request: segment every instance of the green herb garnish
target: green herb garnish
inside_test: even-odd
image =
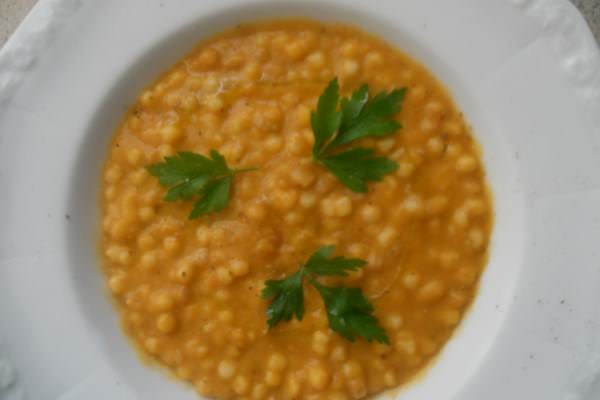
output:
[[[210,158],[192,152],[182,151],[171,157],[165,157],[164,161],[146,167],[150,174],[158,178],[160,184],[169,188],[163,199],[167,201],[188,200],[195,196],[201,196],[194,205],[188,219],[194,219],[203,215],[219,211],[227,207],[229,200],[233,178],[237,173],[254,170],[254,168],[236,169],[229,169],[224,157],[217,150],[210,150]]]
[[[299,270],[289,277],[279,280],[266,280],[262,294],[263,298],[272,301],[267,310],[268,324],[270,329],[281,321],[290,321],[295,315],[298,320],[302,320],[304,312],[303,282],[305,277],[315,287],[323,299],[327,312],[329,324],[332,329],[348,340],[353,341],[359,336],[369,341],[375,340],[381,343],[389,344],[389,339],[373,314],[374,308],[359,288],[331,287],[319,283],[316,278],[320,276],[347,276],[348,272],[357,270],[368,264],[364,260],[341,257],[331,257],[336,246],[324,246],[319,248]]]
[[[327,168],[346,186],[356,192],[367,192],[366,184],[370,181],[379,181],[387,174],[397,169],[397,164],[388,158],[375,156],[373,150],[360,147],[336,152],[337,148],[363,138],[370,137],[379,137],[392,134],[401,128],[401,124],[393,119],[393,115],[398,113],[406,92],[406,88],[394,89],[388,93],[380,92],[374,98],[369,98],[369,86],[365,84],[351,94],[350,98],[340,98],[337,77],[328,84],[318,101],[317,108],[311,115],[311,123],[315,140],[313,147],[313,158]]]

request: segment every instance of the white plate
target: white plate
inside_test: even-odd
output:
[[[0,54],[0,338],[0,400],[195,399],[192,390],[141,364],[119,330],[116,315],[105,295],[95,253],[99,172],[108,140],[125,109],[142,87],[204,37],[241,21],[267,17],[299,15],[352,23],[380,35],[428,66],[450,89],[482,144],[497,211],[490,262],[471,312],[432,368],[409,388],[388,398],[428,400],[502,400],[506,399],[585,400],[600,399],[600,161],[600,54],[582,18],[566,0],[438,0],[368,1],[352,0],[251,2],[239,0],[200,1],[120,0],[96,1],[50,0],[39,3]]]

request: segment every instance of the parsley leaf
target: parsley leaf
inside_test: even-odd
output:
[[[305,277],[315,287],[323,299],[327,312],[330,327],[348,340],[353,341],[359,336],[369,341],[375,340],[389,345],[389,340],[373,314],[373,307],[359,288],[331,287],[323,285],[315,279],[319,276],[347,276],[349,271],[354,271],[366,265],[364,260],[341,257],[332,257],[336,246],[321,246],[299,270],[287,278],[280,280],[267,280],[261,296],[265,299],[272,301],[267,309],[268,323],[270,329],[281,321],[289,321],[295,315],[298,320],[302,320],[304,312],[303,282]]]
[[[359,288],[333,287],[328,287],[320,284],[314,280],[313,284],[317,289],[323,298],[327,312],[329,324],[331,328],[345,338],[351,341],[355,340],[357,336],[365,339],[369,341],[375,340],[381,343],[389,344],[389,339],[375,317],[372,314],[374,309]]]
[[[319,99],[316,111],[311,113],[311,123],[315,138],[315,142],[313,148],[313,153],[316,157],[324,144],[336,133],[341,123],[342,113],[336,110],[339,99],[339,85],[336,77],[328,85]]]
[[[174,156],[170,157],[166,157],[164,162],[159,163],[148,166],[147,169],[152,175],[158,177],[160,185],[169,186],[184,183],[193,177],[197,177],[224,174],[228,173],[229,169],[218,152],[211,150],[211,159],[202,155],[186,151],[180,151]]]
[[[194,219],[206,214],[219,211],[227,207],[229,199],[232,180],[231,175],[226,177],[211,181],[202,188],[200,192],[202,196],[195,204],[189,216],[190,219]]]
[[[208,181],[208,178],[202,176],[200,177],[191,179],[180,183],[170,188],[165,195],[163,199],[171,202],[176,201],[180,199],[189,199],[202,190]]]
[[[385,157],[377,157],[373,155],[373,150],[366,148],[357,148],[323,158],[322,163],[346,186],[356,192],[362,193],[367,192],[366,181],[380,181],[385,174],[392,172],[398,168],[397,164],[393,161]]]
[[[348,271],[354,271],[367,264],[364,260],[344,258],[340,256],[331,258],[331,256],[335,249],[335,246],[323,246],[318,249],[309,259],[303,267],[307,272],[322,276],[348,276]]]
[[[343,119],[344,123],[335,139],[330,145],[331,147],[338,146],[369,136],[383,136],[394,133],[401,128],[401,124],[393,119],[392,116],[400,111],[400,106],[406,92],[405,88],[392,90],[390,93],[381,92],[371,99],[365,101],[364,98],[368,98],[368,86],[364,85],[354,93],[351,99],[342,104]],[[360,96],[355,100],[355,95]],[[366,96],[362,93],[366,92]]]
[[[211,150],[210,158],[202,155],[182,150],[172,157],[165,157],[164,161],[146,167],[149,173],[158,178],[159,184],[170,187],[164,197],[164,201],[188,200],[195,196],[201,196],[194,206],[189,216],[190,220],[206,214],[222,210],[227,207],[233,176],[238,173],[254,169],[230,169],[222,155],[215,150]]]
[[[303,272],[301,269],[289,277],[281,280],[269,280],[265,282],[265,286],[262,292],[262,298],[273,301],[267,309],[268,323],[269,327],[271,328],[281,321],[289,321],[295,313],[297,320],[303,319],[304,307],[304,300],[302,284],[303,278]]]
[[[367,192],[366,184],[370,181],[380,181],[384,175],[393,171],[397,168],[396,162],[384,157],[374,157],[372,149],[358,148],[340,152],[335,152],[336,148],[366,137],[379,137],[395,133],[402,125],[392,117],[399,112],[406,92],[405,88],[395,89],[387,93],[383,91],[369,99],[369,86],[365,83],[351,94],[350,98],[340,98],[337,77],[328,84],[318,101],[317,110],[311,114],[311,123],[315,139],[313,147],[313,158],[327,168],[346,186],[356,192]],[[338,102],[341,108],[338,112]]]
[[[341,103],[342,121],[340,127],[340,131],[346,131],[350,127],[361,112],[364,106],[367,102],[369,98],[369,88],[367,84],[363,84],[361,87],[353,92],[350,98],[342,98]]]

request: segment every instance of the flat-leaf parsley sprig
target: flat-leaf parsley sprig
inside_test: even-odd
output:
[[[158,178],[160,184],[170,188],[164,197],[164,201],[188,200],[195,196],[201,196],[194,205],[188,219],[194,219],[206,214],[219,211],[227,207],[229,200],[233,177],[238,173],[256,170],[252,168],[234,169],[229,168],[224,157],[217,150],[210,150],[210,158],[196,153],[185,151],[178,152],[175,156],[165,157],[164,161],[146,167],[149,173]]]
[[[323,246],[318,249],[298,271],[286,278],[279,280],[266,280],[262,294],[263,298],[272,301],[267,309],[268,324],[270,329],[282,321],[290,321],[295,315],[298,320],[302,320],[304,313],[304,296],[303,283],[305,278],[314,286],[323,299],[331,329],[350,341],[354,341],[357,337],[361,337],[368,341],[376,340],[381,343],[389,344],[389,339],[373,314],[374,308],[359,288],[337,287],[331,287],[320,283],[316,278],[322,276],[336,276],[345,277],[349,272],[358,270],[367,264],[365,260],[332,256],[336,246]]]
[[[395,89],[387,93],[383,91],[369,99],[369,86],[365,84],[351,94],[350,98],[340,98],[338,81],[335,77],[328,85],[318,100],[317,108],[311,115],[311,123],[314,136],[313,158],[328,169],[346,186],[356,192],[367,192],[366,184],[370,181],[379,181],[387,174],[397,169],[397,164],[388,158],[375,156],[372,149],[360,147],[336,152],[337,148],[366,137],[378,137],[394,134],[402,125],[392,117],[399,112],[406,92],[405,88]]]

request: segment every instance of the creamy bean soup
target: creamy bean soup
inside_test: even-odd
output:
[[[486,263],[493,213],[480,153],[467,124],[446,90],[427,69],[384,41],[352,27],[301,20],[284,20],[240,25],[207,40],[148,86],[124,117],[110,145],[103,172],[101,200],[102,219],[101,250],[104,274],[122,320],[123,329],[144,358],[162,365],[180,379],[189,383],[203,396],[220,399],[362,399],[401,385],[427,366],[449,340],[476,295],[478,280]],[[365,83],[373,103],[377,94],[404,88],[402,104],[391,118],[399,124],[392,133],[365,137],[339,148],[373,148],[373,155],[394,163],[379,179],[369,179],[363,192],[352,189],[321,162],[317,162],[313,149],[315,137],[311,114],[317,110],[319,98],[335,77],[341,97],[348,97]],[[185,150],[208,158],[211,150],[219,153],[230,169],[253,167],[253,171],[240,172],[228,181],[228,203],[190,219],[197,197],[183,196],[175,201],[164,201],[169,188],[148,169]],[[301,290],[304,314],[285,316],[270,328],[267,322],[276,300],[264,294],[265,281],[289,278],[322,246],[336,246],[332,256],[363,260],[363,265],[347,270],[347,276],[306,275]],[[334,328],[318,284],[357,289],[372,308],[361,309],[387,338],[376,340],[363,333],[350,340]]]

